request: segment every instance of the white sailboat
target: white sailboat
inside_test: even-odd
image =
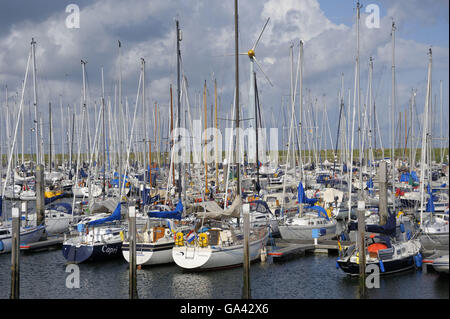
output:
[[[185,236],[181,231],[176,234],[175,245],[172,251],[173,259],[177,265],[184,269],[195,270],[207,270],[242,266],[244,258],[244,237],[242,229],[233,227],[226,219],[231,218],[240,218],[240,212],[241,200],[238,195],[232,205],[225,210],[221,210],[217,205],[216,210],[200,213],[196,217],[202,219],[193,230]],[[249,236],[249,256],[250,262],[260,257],[261,250],[266,244],[268,239],[269,233],[267,226],[259,226],[251,229]],[[216,202],[208,202],[211,207]]]

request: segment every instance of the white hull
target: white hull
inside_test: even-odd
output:
[[[39,241],[43,235],[46,229],[45,226],[40,226],[38,227],[22,228],[20,234],[20,245],[25,245]],[[11,235],[3,237],[0,237],[0,253],[6,253],[11,252],[12,242]],[[11,228],[8,229],[11,231]]]
[[[161,244],[143,243],[137,243],[136,248],[136,265],[154,265],[172,263],[174,262],[172,255],[172,249],[175,243],[170,243]],[[122,246],[122,253],[126,261],[129,262],[130,257],[129,250],[129,242],[124,242]]]
[[[323,228],[326,230],[326,234],[320,237],[322,239],[330,239],[336,235],[336,223],[333,224],[317,226],[290,225],[281,225],[278,227],[282,238],[289,240],[312,240],[312,230],[315,229]]]
[[[238,266],[243,264],[244,252],[243,244],[226,247],[227,246],[209,246],[205,247],[191,246],[175,246],[172,251],[173,258],[176,264],[184,269],[195,270],[202,270],[224,268]],[[266,232],[265,236],[261,239],[254,241],[249,244],[249,259],[252,261],[260,257],[261,250],[266,244],[268,237],[268,232]]]
[[[435,259],[432,264],[433,268],[438,272],[443,273],[449,273],[449,255],[447,255]]]

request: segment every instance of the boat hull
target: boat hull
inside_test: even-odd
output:
[[[95,244],[91,245],[87,244],[78,244],[64,243],[62,248],[62,252],[65,259],[70,263],[77,263],[88,262],[101,261],[113,259],[120,257],[122,254],[121,247],[122,249],[122,242],[116,242],[118,243],[99,244]]]
[[[433,267],[437,272],[449,274],[449,256],[447,255],[435,259],[432,264]]]
[[[312,239],[312,229],[324,229],[325,234],[319,237],[322,239],[330,239],[336,236],[336,224],[331,224],[329,225],[322,225],[321,227],[315,226],[310,227],[301,225],[281,225],[278,227],[282,238],[288,240],[308,240]]]
[[[185,269],[192,270],[210,270],[228,268],[241,266],[243,264],[244,252],[243,244],[230,247],[226,247],[210,246],[206,247],[190,246],[175,246],[172,251],[174,261],[179,266]],[[261,250],[266,244],[268,238],[268,234],[266,231],[266,235],[261,239],[250,243],[249,248],[249,260],[253,261],[260,257]]]
[[[20,245],[26,245],[39,241],[43,236],[46,230],[45,226],[37,226],[39,227],[35,227],[27,229],[22,230],[20,234]],[[2,253],[6,253],[11,252],[12,242],[12,240],[10,236],[5,238],[0,238],[0,243],[1,241],[0,248],[0,254]]]
[[[136,243],[136,265],[152,265],[172,263],[174,262],[172,255],[172,249],[174,246],[174,242],[170,243],[159,244],[145,243]],[[125,242],[122,247],[122,252],[123,256],[128,263],[131,256],[129,255],[130,250],[129,243]]]
[[[376,265],[380,269],[379,271],[380,275],[383,275],[407,270],[413,268],[415,265],[413,255],[405,258],[396,260],[387,261],[383,261],[384,268],[384,272],[381,271],[379,262],[366,263],[366,267],[370,265]],[[337,262],[339,266],[346,274],[353,275],[359,275],[359,264],[352,262],[342,260],[338,260]]]

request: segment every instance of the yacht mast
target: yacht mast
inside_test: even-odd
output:
[[[394,196],[395,192],[395,148],[394,150],[395,144],[395,115],[396,103],[395,80],[395,32],[396,28],[393,20],[392,25],[392,30],[391,34],[392,38],[392,68],[391,66],[392,72],[392,96],[391,100],[392,102],[391,107],[392,115],[392,121],[391,152],[392,186],[392,196]],[[392,197],[393,207],[393,211],[395,212],[395,197]]]

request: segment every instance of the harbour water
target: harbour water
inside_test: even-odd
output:
[[[66,271],[66,264],[60,248],[50,251],[30,253],[21,253],[20,284],[20,297],[26,299],[128,299],[128,263],[123,259],[97,263],[79,264],[80,288],[66,288],[66,279],[71,273]],[[289,261],[274,263],[270,258],[264,263],[259,261],[251,264],[251,291],[253,299],[359,299],[359,286],[357,278],[351,278],[335,267],[336,256],[320,254],[303,256]],[[146,299],[240,299],[242,294],[242,277],[243,271],[241,267],[225,270],[198,272],[187,272],[173,264],[145,267],[137,271],[137,286],[139,298]],[[380,277],[380,288],[366,289],[366,297],[370,299],[449,299],[449,275],[441,275],[433,271],[411,270],[397,274]],[[0,298],[9,298],[10,286],[10,254],[2,254],[0,258]]]

